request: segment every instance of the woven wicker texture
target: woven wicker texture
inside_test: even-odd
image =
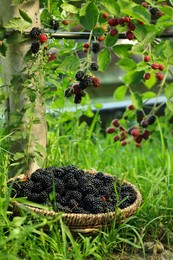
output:
[[[124,180],[123,184],[127,184],[131,186],[134,190],[136,193],[136,199],[134,203],[127,207],[123,209],[117,208],[116,212],[103,213],[97,214],[90,214],[64,213],[63,212],[62,217],[64,221],[72,231],[76,232],[85,233],[92,233],[96,232],[102,227],[106,225],[110,226],[114,219],[117,223],[122,222],[127,218],[133,215],[141,205],[142,199],[141,193],[139,191],[134,185]],[[52,210],[45,210],[30,206],[22,204],[16,201],[12,202],[13,209],[15,212],[19,212],[19,208],[22,208],[24,210],[29,211],[27,210],[46,216],[52,216],[50,217],[55,218],[60,215],[59,214],[59,213]],[[85,173],[94,174],[97,172],[95,171],[85,171]],[[19,175],[21,176],[17,176],[17,178],[24,178],[24,175]],[[105,175],[109,175],[111,174],[107,174]],[[13,180],[15,179],[14,177]]]

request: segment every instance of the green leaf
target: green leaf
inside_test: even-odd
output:
[[[142,6],[137,5],[133,6],[134,7],[128,9],[126,8],[125,8],[121,10],[123,13],[127,13],[128,15],[133,17],[134,19],[144,22],[145,24],[149,24],[150,22],[150,16],[149,12]]]
[[[102,109],[103,105],[102,103],[97,103],[93,105],[95,106],[94,107],[97,109]]]
[[[74,56],[67,56],[63,61],[61,64],[60,68],[64,70],[65,71],[70,71],[78,69],[78,68],[80,64],[79,60],[76,56],[72,55]]]
[[[104,41],[106,47],[112,47],[112,46],[116,44],[114,43],[116,43],[118,39],[118,35],[113,36],[113,37],[109,35],[111,34],[107,34]]]
[[[171,83],[167,85],[165,89],[165,97],[168,99],[173,98],[173,83]]]
[[[136,28],[134,32],[134,34],[137,40],[141,42],[142,40],[143,42],[143,40],[146,36],[148,32],[145,26],[140,24],[138,24],[137,23]]]
[[[26,41],[28,39],[26,38],[25,37],[21,32],[17,31],[13,31],[10,35],[11,36],[7,38],[7,43],[10,44],[18,44]]]
[[[149,91],[145,92],[143,95],[142,93],[143,100],[152,98],[156,96],[156,93],[155,93],[151,91]]]
[[[0,27],[0,41],[4,40],[5,38],[6,31],[4,27]]]
[[[15,160],[17,160],[25,157],[24,153],[22,153],[16,152],[13,158]]]
[[[173,19],[173,8],[169,6],[165,6],[167,5],[159,7],[159,10],[163,12],[165,17],[165,15],[169,16],[169,19]]]
[[[105,31],[104,30],[102,27],[98,27],[94,29],[93,32],[93,36],[98,37],[103,35]]]
[[[115,90],[113,97],[118,100],[123,100],[125,95],[127,91],[127,89],[128,87],[124,85],[119,87]]]
[[[129,54],[130,49],[131,51],[132,45],[130,44],[118,44],[120,45],[115,45],[113,48],[114,53],[121,58],[124,58],[128,56]]]
[[[119,6],[115,1],[116,0],[101,0],[100,2],[111,15],[115,16],[119,15],[120,11],[120,7]]]
[[[31,26],[31,24],[23,19],[24,18],[18,17],[14,17],[16,18],[12,18],[9,22],[5,27],[5,28],[10,29],[17,30],[21,32],[23,32],[23,31]]]
[[[150,73],[151,76],[150,76],[149,80],[145,80],[144,83],[147,88],[150,89],[154,86],[156,82],[156,78],[154,73]]]
[[[135,93],[131,93],[132,104],[133,104],[135,108],[140,110],[142,107],[143,106],[142,95],[136,92]]]
[[[94,29],[95,25],[96,26],[99,14],[98,7],[92,2],[88,4],[85,11],[85,15],[84,16],[80,16],[80,21],[81,25],[83,25],[86,29],[90,30]]]
[[[20,9],[19,8],[19,12],[21,16],[26,22],[31,23],[32,23],[32,19],[30,18],[26,12]]]
[[[98,54],[98,62],[99,70],[103,72],[104,71],[105,71],[109,64],[111,59],[111,55],[109,50],[105,48]]]
[[[1,56],[5,57],[6,55],[7,47],[2,41],[2,44],[0,46],[0,56]]]
[[[126,70],[128,71],[133,70],[136,68],[136,62],[133,60],[129,58],[123,58],[125,59],[121,59],[117,64],[119,65],[121,69]]]
[[[166,103],[167,106],[170,111],[173,112],[173,102],[172,102],[168,100]]]
[[[139,83],[143,77],[144,71],[131,71],[129,72],[125,75],[123,79],[124,83],[128,85],[131,84],[135,84],[135,85]]]
[[[69,4],[62,4],[61,7],[62,9],[70,13],[74,13],[75,14],[79,12],[79,10],[76,6]]]

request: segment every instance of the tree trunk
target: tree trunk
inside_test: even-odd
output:
[[[10,170],[10,177],[15,175],[18,172],[23,172],[28,175],[38,168],[43,166],[45,155],[47,128],[46,122],[44,118],[45,114],[45,108],[43,96],[38,93],[38,86],[36,86],[36,82],[33,80],[32,84],[27,85],[28,75],[24,69],[25,65],[24,58],[29,49],[30,49],[31,41],[29,40],[20,44],[13,43],[8,45],[6,58],[1,59],[2,70],[2,74],[4,85],[8,86],[9,97],[6,110],[7,112],[7,119],[9,127],[9,132],[13,133],[10,142],[11,146],[10,151],[15,155],[12,164],[16,166]],[[32,20],[32,27],[40,27],[39,0],[32,1],[32,0],[27,1],[27,3],[14,6],[11,6],[11,0],[0,0],[0,16],[3,22],[4,26],[14,17],[20,17],[19,10],[20,9],[24,10]],[[44,84],[44,76],[39,71],[38,75],[39,89],[43,90]],[[28,94],[30,90],[30,94],[35,93],[36,98],[31,99]],[[39,67],[39,63],[33,65]],[[28,91],[24,91],[26,87]],[[38,150],[37,156],[35,155]],[[30,31],[30,27],[27,31]]]

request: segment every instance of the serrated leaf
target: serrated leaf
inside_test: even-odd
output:
[[[123,80],[126,85],[132,84],[136,84],[135,85],[141,81],[142,78],[143,80],[143,77],[144,71],[132,71],[128,72],[124,77]]]
[[[160,5],[159,10],[164,13],[164,17],[165,15],[169,16],[169,19],[172,19],[173,17],[173,8],[167,5],[163,6],[161,6]]]
[[[166,86],[165,91],[165,97],[168,99],[173,98],[173,83],[170,83],[170,84]]]
[[[156,82],[156,78],[154,73],[150,73],[151,76],[150,76],[149,80],[145,80],[144,83],[147,88],[150,89],[154,86]]]
[[[127,58],[123,58],[125,59],[121,59],[117,64],[121,67],[120,68],[126,71],[128,71],[132,70],[136,68],[136,62],[134,60]]]
[[[17,30],[21,32],[23,32],[23,31],[31,26],[31,24],[23,19],[24,18],[18,17],[14,17],[16,18],[12,18],[9,22],[5,27],[5,28],[10,29]]]
[[[145,92],[143,95],[142,93],[143,100],[152,98],[156,96],[156,93],[155,93],[151,91],[149,91]]]
[[[7,47],[3,42],[0,46],[0,56],[6,57],[4,56],[6,56]]]
[[[131,93],[132,104],[133,104],[135,108],[140,110],[142,107],[143,106],[142,95],[136,92],[135,93]]]
[[[116,43],[118,39],[118,35],[114,36],[110,36],[110,34],[107,34],[104,41],[106,47],[112,47],[112,46],[116,44],[114,43]]]
[[[93,36],[98,37],[103,35],[105,31],[104,30],[102,27],[96,27],[98,28],[94,28],[93,32]]]
[[[133,6],[134,7],[127,9],[127,8],[120,10],[124,13],[127,13],[128,15],[133,17],[134,19],[144,22],[145,24],[149,24],[150,22],[150,15],[148,11],[143,7],[138,5],[137,5]]]
[[[128,87],[124,85],[119,87],[115,90],[113,97],[118,100],[123,100],[125,95],[127,91],[127,89]]]
[[[89,30],[90,30],[94,29],[97,23],[98,18],[99,14],[98,7],[92,2],[88,4],[85,11],[85,15],[84,16],[80,16],[80,22],[82,26]]]
[[[129,54],[130,49],[131,51],[132,45],[130,44],[118,44],[120,45],[115,45],[113,48],[114,53],[118,56],[122,58],[127,57]]]
[[[25,37],[21,32],[17,31],[13,31],[10,36],[10,37],[7,38],[7,43],[10,44],[18,44],[26,41],[28,39],[26,38]]]
[[[15,160],[17,160],[25,157],[24,153],[22,153],[16,152],[13,158]]]
[[[67,56],[61,64],[61,69],[63,69],[65,71],[70,71],[78,69],[78,68],[80,64],[79,59],[75,56]]]
[[[100,2],[111,15],[117,16],[120,12],[120,8],[118,4],[113,0],[101,0]]]
[[[173,102],[172,102],[168,100],[166,103],[167,106],[170,111],[173,112]]]
[[[32,19],[30,18],[26,12],[20,9],[19,8],[19,12],[22,18],[27,22],[32,23]]]
[[[99,70],[103,72],[104,71],[105,71],[109,64],[111,59],[111,55],[109,50],[105,48],[98,54],[98,62]]]
[[[144,48],[144,43],[143,42],[139,42],[135,44],[132,46],[132,52],[133,54],[138,53],[142,54],[141,53],[143,52]]]
[[[137,40],[141,42],[142,40],[143,42],[143,40],[146,36],[148,32],[145,26],[143,25],[137,24],[135,29],[134,34]]]
[[[62,9],[70,13],[75,13],[75,14],[79,12],[79,10],[76,6],[69,4],[62,4],[61,7]]]

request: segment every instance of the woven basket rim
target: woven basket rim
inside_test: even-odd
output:
[[[142,202],[142,196],[138,189],[131,183],[125,180],[121,182],[123,185],[126,184],[130,185],[134,190],[136,193],[136,200],[129,206],[121,210],[118,206],[115,211],[104,213],[93,214],[93,213],[86,214],[80,213],[70,213],[56,212],[52,210],[46,210],[38,208],[34,206],[32,206],[13,200],[11,204],[15,209],[17,208],[21,208],[21,207],[27,210],[31,210],[31,211],[41,215],[48,216],[55,218],[61,214],[62,217],[67,223],[71,228],[79,230],[90,229],[97,229],[104,225],[106,223],[112,222],[115,218],[120,220],[122,222],[128,217],[129,217],[135,213],[140,206]],[[25,177],[24,173],[9,179],[9,181],[14,180],[17,178],[23,178]],[[99,171],[91,170],[85,170],[85,173],[94,174]],[[104,173],[104,175],[108,175],[114,178],[115,177],[116,181],[121,179],[116,179],[116,177],[112,175],[108,173]]]

